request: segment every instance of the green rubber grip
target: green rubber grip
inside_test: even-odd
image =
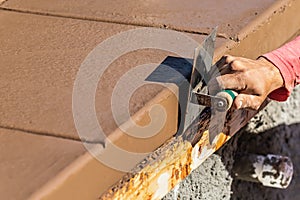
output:
[[[225,92],[229,94],[231,96],[232,100],[234,100],[236,96],[236,94],[231,90],[223,90],[220,92]]]

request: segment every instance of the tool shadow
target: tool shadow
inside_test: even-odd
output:
[[[178,102],[178,111],[179,109],[178,118],[178,130],[176,136],[182,134],[184,122],[185,112],[187,104],[188,98],[189,83],[191,75],[193,63],[193,59],[180,57],[168,56],[164,60],[145,80],[150,82],[167,83],[172,83],[177,85],[179,90]]]

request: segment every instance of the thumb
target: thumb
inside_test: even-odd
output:
[[[243,94],[239,94],[235,99],[233,105],[236,109],[247,108],[253,109],[254,110],[258,110],[263,102],[264,100],[264,98],[260,96],[255,95]]]

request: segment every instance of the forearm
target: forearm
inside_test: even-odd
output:
[[[300,36],[294,40],[275,50],[262,56],[266,58],[276,66],[279,70],[283,78],[284,82],[284,87],[278,89],[272,92],[269,96],[272,100],[273,99],[280,101],[285,101],[288,97],[295,86],[300,83]]]

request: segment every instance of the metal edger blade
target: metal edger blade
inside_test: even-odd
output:
[[[199,88],[199,90],[207,90],[203,93],[208,93],[207,88],[205,87],[210,78],[208,73],[211,67],[215,47],[216,31],[216,27],[210,34],[203,42],[202,44],[195,49],[193,66],[192,71],[189,88],[187,102],[183,132],[188,128],[197,117],[200,113],[205,107],[204,105],[195,104],[193,103],[195,96],[193,95],[193,91],[197,85]]]
[[[208,93],[207,83],[209,82],[210,78],[209,72],[212,67],[212,63],[215,47],[215,43],[217,28],[215,28],[199,47],[195,49],[194,61],[193,66],[190,83],[189,93],[185,118],[184,131],[188,128],[206,106],[209,106],[211,109],[211,116],[209,125],[208,129],[209,133],[209,141],[211,145],[218,134],[222,132],[224,125],[226,117],[226,111],[220,111],[214,108],[214,106],[206,104],[218,98],[219,97],[211,96]]]

